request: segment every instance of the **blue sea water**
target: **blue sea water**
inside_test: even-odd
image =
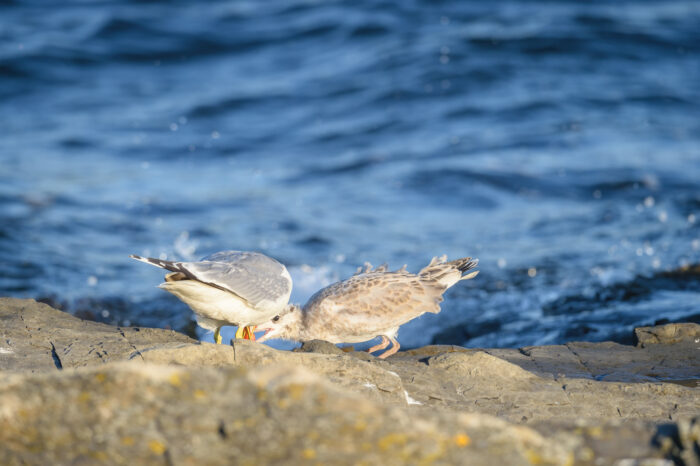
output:
[[[700,271],[687,267],[700,263],[700,1],[379,1],[69,1],[0,1],[0,295],[38,298],[82,316],[120,325],[149,325],[195,332],[188,307],[157,288],[162,273],[127,258],[129,253],[190,260],[221,249],[259,250],[287,264],[295,281],[293,300],[301,303],[320,287],[348,276],[365,261],[418,270],[435,255],[477,256],[482,274],[449,290],[440,315],[426,315],[402,327],[399,338],[405,348],[431,343],[477,346],[519,346],[581,340],[630,342],[632,327],[660,322],[700,321]]]

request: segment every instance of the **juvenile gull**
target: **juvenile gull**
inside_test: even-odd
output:
[[[385,265],[372,269],[368,263],[349,279],[330,285],[312,296],[304,307],[290,305],[281,313],[259,327],[266,332],[258,341],[275,338],[302,341],[320,339],[335,343],[351,343],[362,342],[381,336],[382,342],[367,351],[372,352],[385,349],[391,341],[392,347],[381,354],[378,358],[385,358],[397,352],[400,347],[396,337],[400,326],[427,312],[439,313],[443,293],[457,282],[475,277],[479,271],[468,272],[478,265],[478,259],[464,258],[448,262],[446,256],[432,258],[431,262],[417,274],[406,272],[406,266],[390,273]]]
[[[285,266],[274,259],[260,253],[229,250],[218,252],[203,258],[197,262],[176,262],[130,255],[134,259],[165,269],[171,272],[165,275],[165,282],[158,286],[173,294],[188,305],[194,312],[199,327],[214,331],[214,338],[217,344],[221,343],[220,327],[228,325],[238,326],[235,338],[255,339],[254,326],[267,321],[284,310],[288,303],[292,287],[292,280]]]

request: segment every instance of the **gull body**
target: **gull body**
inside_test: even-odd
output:
[[[235,337],[254,338],[254,333],[248,328],[265,322],[285,309],[288,303],[292,287],[292,280],[285,266],[274,259],[257,252],[233,251],[221,251],[205,257],[195,262],[183,262],[169,261],[132,255],[129,257],[170,271],[165,276],[165,282],[158,286],[175,295],[192,309],[199,326],[208,330],[212,330],[217,343],[221,342],[219,331],[222,326],[234,325],[239,327]]]
[[[478,263],[478,259],[464,258],[448,262],[445,255],[434,259],[417,274],[411,274],[404,268],[394,271],[388,271],[386,265],[374,269],[368,264],[349,279],[330,285],[312,296],[303,308],[291,305],[268,322],[260,325],[266,332],[258,341],[276,338],[300,341],[320,339],[335,343],[354,343],[367,341],[379,336],[383,341],[368,351],[372,352],[383,349],[393,342],[391,348],[378,357],[385,358],[398,351],[400,346],[396,338],[400,326],[427,312],[439,313],[444,292],[459,281],[475,277],[479,271],[471,271]]]

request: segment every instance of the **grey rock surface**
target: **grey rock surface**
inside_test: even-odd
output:
[[[101,364],[112,361],[141,358],[142,353],[151,349],[177,347],[183,344],[196,344],[195,340],[174,331],[148,328],[118,327],[79,319],[49,306],[29,299],[0,298],[0,370],[39,372],[55,369]]]
[[[673,324],[636,330],[639,344],[635,347],[609,343],[582,343],[513,349],[468,349],[452,346],[431,346],[398,353],[384,361],[362,352],[345,351],[325,342],[308,342],[298,352],[280,351],[248,340],[235,340],[229,345],[204,344],[170,330],[122,328],[81,320],[34,301],[2,298],[0,302],[0,431],[0,464],[43,463],[89,463],[94,461],[179,464],[249,462],[264,464],[354,464],[358,462],[396,464],[493,464],[496,458],[501,464],[612,464],[619,460],[672,459],[679,464],[698,464],[700,404],[700,346],[695,342],[700,328],[697,324]]]
[[[635,335],[638,342],[638,346],[644,347],[651,344],[671,344],[684,343],[697,345],[700,341],[700,325],[689,323],[683,324],[669,324],[651,327],[642,327],[635,329]]]

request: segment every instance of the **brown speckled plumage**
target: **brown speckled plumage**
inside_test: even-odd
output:
[[[465,273],[477,266],[478,259],[464,258],[448,262],[444,256],[433,260],[417,274],[407,272],[405,266],[395,272],[388,271],[385,264],[373,270],[368,263],[349,279],[331,285],[314,294],[303,308],[292,306],[276,320],[259,326],[269,330],[261,340],[279,338],[301,341],[320,339],[336,343],[349,343],[365,341],[382,335],[384,348],[387,337],[395,345],[379,357],[385,357],[395,352],[399,346],[395,339],[399,326],[427,312],[439,313],[443,293],[451,286],[463,279],[473,278],[478,272]],[[382,349],[380,344],[376,349]]]

